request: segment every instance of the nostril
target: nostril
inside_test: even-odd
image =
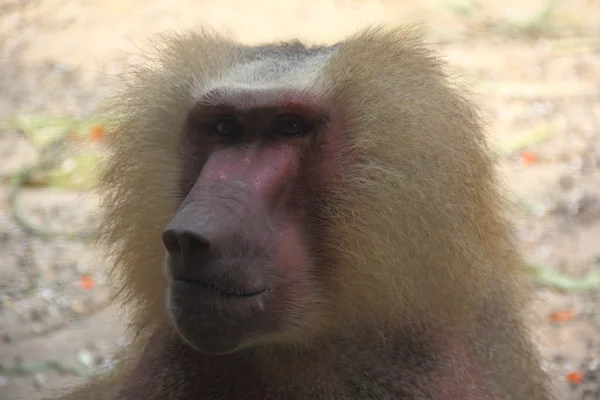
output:
[[[208,252],[210,248],[210,243],[203,237],[188,231],[183,231],[167,230],[163,232],[162,239],[164,245],[171,256],[180,256],[184,258]]]
[[[208,240],[198,235],[189,232],[185,232],[182,236],[181,241],[185,241],[184,248],[184,252],[186,251],[190,253],[190,255],[195,255],[208,252],[210,248],[210,244]]]
[[[181,244],[175,232],[171,230],[168,230],[163,232],[162,236],[162,240],[165,247],[171,256],[178,256],[182,255],[182,249]]]

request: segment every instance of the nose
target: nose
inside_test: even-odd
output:
[[[162,234],[162,241],[166,250],[174,263],[183,268],[189,267],[193,269],[207,262],[210,255],[214,253],[219,246],[217,242],[222,242],[227,239],[230,235],[228,227],[223,224],[215,217],[214,208],[209,208],[199,203],[195,202],[189,204],[177,213],[165,228]]]

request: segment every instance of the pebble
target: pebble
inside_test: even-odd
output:
[[[57,317],[61,315],[60,309],[55,305],[54,304],[50,304],[47,309],[48,313],[51,317]]]
[[[88,308],[84,301],[80,299],[73,299],[71,303],[71,310],[78,314],[85,314],[88,310]]]
[[[38,390],[43,388],[45,383],[45,375],[42,373],[36,373],[35,376],[33,384],[36,389],[38,389]]]
[[[54,291],[50,288],[45,288],[41,291],[41,295],[45,300],[50,301],[53,299],[54,299],[55,295]]]
[[[86,349],[82,349],[77,353],[77,357],[80,363],[86,367],[89,368],[93,367],[94,363],[94,358],[92,354],[87,350]]]
[[[82,275],[87,274],[89,271],[89,264],[81,262],[78,262],[75,268],[78,273]]]
[[[43,319],[43,315],[41,311],[38,309],[34,309],[30,310],[30,319],[35,322],[38,322],[42,320]]]

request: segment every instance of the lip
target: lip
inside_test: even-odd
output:
[[[195,286],[200,288],[217,294],[221,296],[232,298],[249,298],[254,297],[260,295],[264,293],[268,290],[267,288],[261,289],[242,289],[240,288],[226,289],[221,285],[200,281],[194,279],[188,278],[173,278],[173,283]]]

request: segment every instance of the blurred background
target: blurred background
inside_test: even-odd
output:
[[[89,190],[108,132],[95,117],[99,100],[109,89],[124,63],[135,63],[154,32],[208,26],[241,42],[252,43],[297,37],[311,42],[330,43],[371,24],[420,24],[431,42],[450,65],[451,72],[471,86],[488,122],[489,134],[502,156],[502,171],[518,209],[514,216],[522,251],[528,263],[538,298],[529,314],[548,370],[552,376],[558,399],[600,399],[600,311],[600,22],[600,0],[480,0],[426,0],[415,2],[364,0],[0,0],[0,398],[37,400],[56,388],[80,382],[111,367],[111,354],[125,344],[115,308],[107,305],[108,287],[105,274],[106,258],[88,242],[99,222],[98,201]]]

